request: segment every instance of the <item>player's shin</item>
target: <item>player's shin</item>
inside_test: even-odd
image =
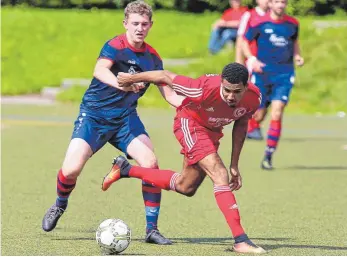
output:
[[[271,120],[267,135],[267,146],[265,151],[265,155],[266,157],[271,158],[271,157],[273,153],[276,149],[280,138],[281,132],[281,120]]]
[[[63,174],[62,169],[60,169],[58,173],[57,180],[57,193],[56,206],[57,206],[63,209],[66,209],[68,203],[68,199],[72,191],[75,187],[76,183],[76,179],[70,179],[66,178]]]
[[[226,220],[231,230],[233,237],[236,238],[245,234],[240,221],[240,217],[238,208],[234,194],[231,191],[229,186],[228,185],[220,186],[216,186],[215,184],[214,189],[214,193],[216,200],[217,204],[225,217]]]
[[[247,132],[249,133],[255,130],[256,129],[260,128],[260,124],[253,118],[255,117],[253,117],[249,119],[248,124],[248,130]]]
[[[158,219],[160,207],[161,195],[161,190],[160,188],[156,188],[151,185],[146,183],[143,180],[142,187],[142,192],[145,206],[146,218],[146,231],[147,233],[152,230],[156,230],[157,228]]]

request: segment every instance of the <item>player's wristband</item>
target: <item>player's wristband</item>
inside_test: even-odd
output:
[[[254,56],[249,57],[247,60],[247,64],[248,62],[249,67],[253,67],[253,63],[258,59]]]

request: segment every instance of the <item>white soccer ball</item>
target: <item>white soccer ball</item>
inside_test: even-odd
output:
[[[131,241],[131,230],[123,220],[117,219],[107,219],[102,222],[99,226],[96,232],[96,240],[101,249],[104,254],[117,254],[123,252],[129,245]]]

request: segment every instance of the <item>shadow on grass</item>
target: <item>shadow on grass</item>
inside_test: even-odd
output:
[[[313,166],[297,165],[293,165],[295,166],[291,166],[280,168],[277,169],[294,170],[343,170],[347,171],[347,166]]]
[[[343,251],[347,251],[347,247],[330,246],[316,245],[310,245],[284,244],[280,242],[292,241],[292,238],[251,238],[252,240],[257,241],[269,241],[278,242],[278,244],[260,244],[263,248],[270,251],[284,248],[297,249],[311,249],[330,250]],[[233,242],[232,238],[228,237],[214,238],[205,238],[203,237],[199,238],[195,238],[191,237],[192,238],[169,238],[176,244],[205,244],[220,245],[224,246],[226,245],[231,246]],[[67,237],[63,238],[52,238],[52,240],[77,240],[75,241],[84,240],[88,240],[93,241],[96,239],[93,237]],[[144,242],[143,238],[133,238],[131,241]],[[123,255],[146,255],[144,254],[128,254],[124,253]],[[229,248],[224,251],[233,251]]]
[[[347,139],[347,137],[296,137],[284,137],[280,139],[282,140],[280,141],[293,142],[308,142],[312,141],[317,142],[345,142]]]
[[[300,249],[311,249],[330,250],[336,250],[347,251],[347,247],[330,246],[314,245],[298,245],[292,244],[294,245],[286,244],[280,244],[276,245],[272,244],[263,244],[261,245],[264,249],[269,250],[274,250],[283,248]]]

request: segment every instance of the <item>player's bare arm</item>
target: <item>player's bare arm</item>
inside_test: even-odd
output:
[[[171,87],[167,86],[158,86],[158,88],[164,99],[171,105],[176,108],[180,106],[185,98],[184,96],[181,96],[176,93]]]
[[[172,87],[172,83],[177,74],[171,72],[166,70],[158,70],[154,71],[150,71],[133,74],[123,73],[122,72],[118,73],[117,78],[120,87],[126,87],[134,83],[144,82],[148,82],[153,83],[158,85],[161,84],[165,84],[171,87]]]
[[[113,63],[111,60],[100,58],[97,62],[95,66],[93,76],[103,82],[111,86],[121,90],[124,91],[131,91],[138,92],[138,90],[144,87],[144,85],[138,84],[139,85],[134,85],[124,88],[119,86],[118,80],[117,79],[115,75],[111,72],[110,68],[112,67]]]
[[[243,117],[238,120],[236,120],[233,127],[232,138],[232,146],[231,161],[230,166],[231,180],[230,182],[231,190],[237,190],[241,188],[242,184],[242,179],[239,171],[238,164],[241,151],[243,147],[247,132],[248,121],[248,117]]]
[[[253,71],[258,72],[262,72],[262,67],[263,67],[266,65],[260,61],[253,55],[252,54],[250,48],[249,43],[247,40],[243,40],[242,44],[242,48],[244,56],[247,58],[249,63],[252,68]]]
[[[243,44],[243,37],[241,36],[237,36],[235,50],[235,62],[239,63],[244,65],[245,63],[244,59],[242,46]]]
[[[303,66],[304,64],[304,59],[301,55],[301,51],[300,46],[298,41],[297,39],[294,43],[294,60],[296,65],[299,66]]]

